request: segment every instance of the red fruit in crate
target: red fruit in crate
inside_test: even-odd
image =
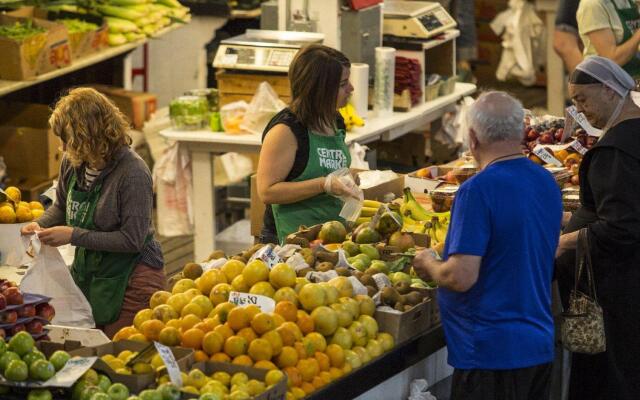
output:
[[[6,297],[5,299],[4,295],[0,294],[0,310],[4,310],[6,308],[7,304]]]
[[[564,133],[564,129],[563,128],[559,128],[556,132],[554,136],[555,136],[555,138],[556,142],[560,142],[562,141],[562,137]]]
[[[24,324],[17,324],[10,329],[10,335],[12,336],[14,336],[19,332],[27,330]]]
[[[545,132],[540,136],[539,141],[542,144],[552,144],[554,143],[554,139],[552,134],[548,132]]]
[[[19,318],[28,317],[32,317],[36,316],[36,310],[35,306],[31,305],[26,305],[24,306],[18,310],[18,316]]]
[[[17,313],[14,311],[8,311],[1,314],[0,315],[0,323],[5,324],[11,324],[16,322],[17,320]]]
[[[538,133],[535,129],[529,129],[526,136],[527,140],[530,141],[536,140],[540,135]]]
[[[48,303],[43,303],[36,306],[36,315],[49,321],[51,321],[55,316],[55,310],[53,306],[52,306]]]
[[[43,323],[38,320],[34,320],[26,324],[26,329],[29,333],[33,334],[37,334],[42,333],[43,329]]]
[[[18,305],[23,304],[23,296],[19,289],[16,287],[11,287],[7,289],[6,290],[3,294],[6,298],[8,304],[11,305]]]

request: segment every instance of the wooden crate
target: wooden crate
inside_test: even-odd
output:
[[[282,100],[287,104],[290,100],[290,86],[288,77],[285,75],[263,74],[247,74],[233,73],[226,71],[218,71],[216,75],[220,99],[220,105],[224,105],[234,101],[243,100],[249,102],[256,92],[260,83],[267,81]]]

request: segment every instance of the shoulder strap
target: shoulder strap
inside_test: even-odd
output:
[[[579,231],[576,249],[576,264],[574,290],[578,292],[578,286],[582,273],[583,267],[586,267],[587,283],[588,284],[587,289],[590,293],[586,293],[593,298],[596,303],[598,302],[593,274],[589,234],[587,228],[583,228]]]

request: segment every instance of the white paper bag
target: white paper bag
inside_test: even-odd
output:
[[[20,289],[24,292],[44,295],[52,298],[50,303],[55,309],[55,314],[52,324],[86,328],[93,328],[95,325],[90,304],[80,289],[75,283],[70,272],[57,248],[41,244],[36,234],[30,238],[24,237],[23,244],[30,245],[34,258],[32,266],[28,269],[20,284]]]

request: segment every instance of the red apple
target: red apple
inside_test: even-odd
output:
[[[18,317],[22,318],[23,317],[32,317],[36,316],[36,308],[32,305],[26,305],[24,306],[18,310]]]
[[[536,130],[534,129],[529,129],[526,135],[526,139],[529,141],[531,141],[535,140],[540,136]]]
[[[47,320],[52,321],[52,320],[55,316],[55,308],[48,303],[43,303],[36,306],[36,310],[37,316],[38,316]]]
[[[0,310],[4,310],[6,308],[7,304],[6,298],[1,294],[0,295]]]
[[[5,324],[11,324],[16,322],[17,320],[17,313],[14,311],[8,311],[1,314],[0,315],[0,323]]]
[[[43,323],[36,319],[26,324],[26,329],[29,333],[34,334],[38,334],[42,332],[43,330]]]
[[[16,287],[10,287],[3,293],[6,298],[8,304],[11,305],[18,305],[23,304],[23,296],[19,289]]]
[[[15,336],[18,332],[25,331],[26,329],[25,325],[23,324],[17,324],[11,328],[10,332],[11,336]]]
[[[554,137],[557,143],[562,141],[562,137],[564,133],[564,129],[563,128],[559,128],[555,133]]]
[[[541,144],[552,144],[554,143],[554,139],[552,134],[548,132],[544,132],[540,137],[539,140]]]

